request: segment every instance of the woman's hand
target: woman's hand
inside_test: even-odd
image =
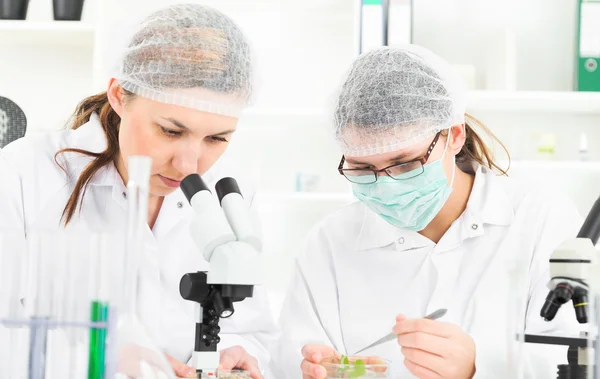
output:
[[[398,343],[402,348],[402,352],[405,358],[404,364],[412,374],[421,379],[471,379],[475,373],[475,360],[476,350],[474,340],[456,325],[427,319],[408,319],[401,315],[396,318],[397,323],[392,330],[398,335]]]
[[[331,347],[323,345],[305,345],[302,349],[302,354],[304,358],[301,364],[301,370],[303,374],[303,379],[325,379],[327,375],[326,369],[319,363],[325,358],[334,356],[339,357],[341,356],[336,350]]]
[[[257,359],[252,356],[241,346],[234,346],[220,351],[220,364],[219,369],[224,370],[229,370],[238,369],[248,371],[253,379],[264,379],[259,369]]]
[[[196,370],[193,368],[183,363],[178,361],[170,356],[165,354],[166,357],[173,370],[177,377],[182,378],[196,378]]]
[[[227,371],[237,369],[248,371],[253,379],[263,379],[263,378],[258,367],[258,361],[247,353],[245,349],[240,346],[234,346],[220,351],[220,361],[219,370],[225,370]],[[167,355],[166,356],[177,377],[184,378],[196,378],[196,370],[193,368]]]

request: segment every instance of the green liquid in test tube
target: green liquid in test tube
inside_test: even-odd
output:
[[[88,379],[104,379],[105,363],[105,347],[107,330],[104,326],[100,328],[91,328],[90,333],[90,345],[89,356]],[[98,301],[93,301],[91,304],[91,316],[90,320],[93,322],[102,322],[104,323],[108,321],[108,302]]]
[[[90,283],[91,287],[90,320],[91,323],[103,323],[104,325],[97,327],[90,327],[89,353],[88,370],[88,379],[105,379],[106,349],[107,330],[106,323],[108,322],[109,304],[110,260],[109,236],[101,234],[92,236],[91,253],[90,258],[90,272],[92,276]]]

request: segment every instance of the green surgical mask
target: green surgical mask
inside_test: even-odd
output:
[[[352,183],[353,192],[356,198],[362,202],[389,223],[400,228],[413,231],[422,231],[434,219],[448,199],[452,191],[452,183],[449,185],[442,163],[442,159],[423,166],[423,173],[410,179],[404,180],[396,180],[388,176],[380,176],[375,183],[365,184]],[[453,182],[456,168],[455,164],[452,177]],[[410,178],[410,172],[405,175]]]

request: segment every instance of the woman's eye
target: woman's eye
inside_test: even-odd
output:
[[[216,143],[223,142],[227,143],[229,141],[226,138],[222,137],[213,136],[208,139],[212,142]]]
[[[169,129],[166,128],[161,126],[161,129],[164,134],[170,137],[182,136],[182,132]]]

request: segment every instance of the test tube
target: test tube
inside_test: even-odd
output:
[[[29,277],[27,294],[25,300],[29,322],[30,337],[28,367],[28,379],[44,379],[46,374],[47,341],[50,318],[53,310],[52,305],[54,301],[53,281],[56,270],[56,256],[55,252],[65,248],[61,234],[56,231],[39,231],[28,234]]]
[[[88,379],[104,379],[106,358],[106,349],[107,327],[109,312],[109,301],[111,274],[110,266],[111,262],[110,257],[110,237],[105,234],[101,234],[92,236],[90,263],[90,293],[91,297],[90,306],[90,321],[89,352]],[[105,325],[96,327],[92,324],[102,323]]]
[[[91,243],[92,239],[90,234],[72,231],[65,232],[66,239],[65,248],[60,251],[55,251],[57,267],[55,271],[57,275],[54,285],[54,291],[52,320],[56,322],[53,329],[49,331],[49,339],[47,365],[47,375],[51,378],[57,378],[86,379],[88,370],[89,332],[89,314],[90,294],[88,288],[91,275],[90,268]]]
[[[116,340],[110,349],[112,351],[108,356],[111,360],[107,366],[108,377],[115,377],[144,378],[148,377],[170,379],[175,377],[172,369],[163,353],[155,344],[144,326],[137,317],[136,304],[139,263],[142,257],[143,245],[143,235],[148,229],[147,221],[149,180],[151,169],[151,159],[147,157],[129,157],[128,164],[127,203],[128,201],[125,259],[125,265],[123,273],[125,300],[118,303],[119,311],[116,334]]]
[[[129,179],[127,185],[127,199],[128,203],[127,222],[126,259],[124,272],[125,296],[123,309],[130,314],[135,314],[136,310],[137,295],[138,266],[141,259],[141,253],[143,242],[143,231],[147,228],[148,208],[148,191],[150,171],[152,161],[150,158],[141,156],[134,156],[129,158],[128,163],[128,171]]]
[[[21,230],[0,230],[0,342],[0,371],[5,379],[20,379],[25,377],[27,366],[25,360],[25,330],[23,326],[25,313],[21,301],[24,296],[23,290],[25,259],[25,239]]]
[[[44,254],[51,254],[54,267],[51,272],[51,287],[47,289],[51,296],[49,303],[50,311],[48,317],[51,323],[47,331],[46,346],[45,368],[46,370],[45,374],[47,378],[65,377],[69,374],[68,372],[70,353],[67,340],[66,329],[63,325],[68,319],[66,312],[68,305],[68,301],[66,297],[67,292],[68,260],[68,252],[65,245],[66,239],[61,232],[57,232],[51,239],[42,242],[59,248],[45,251]]]

